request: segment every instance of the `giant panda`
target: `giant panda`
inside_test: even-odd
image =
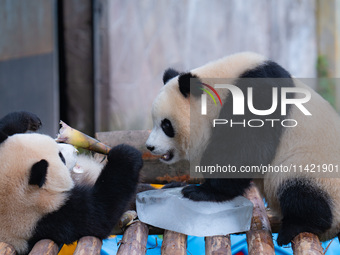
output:
[[[0,241],[10,244],[14,247],[18,254],[27,254],[37,241],[48,238],[59,244],[69,244],[84,236],[95,236],[102,239],[107,237],[114,226],[118,221],[135,192],[142,163],[141,153],[134,148],[126,145],[119,145],[111,149],[107,157],[108,161],[101,171],[96,181],[74,181],[68,168],[65,164],[65,159],[57,143],[51,137],[36,133],[22,134],[29,130],[36,131],[42,124],[36,115],[26,112],[15,112],[9,114],[0,120],[0,227]]]
[[[72,145],[64,143],[58,143],[59,149],[64,158],[66,167],[68,168],[72,178],[75,184],[86,185],[94,185],[103,167],[103,163],[96,158],[92,155],[88,154],[80,154],[78,150]],[[100,160],[103,161],[103,159]]]
[[[201,162],[217,148],[225,154],[220,164],[233,165],[240,169],[241,165],[250,166],[270,165],[275,166],[285,165],[308,166],[312,163],[316,165],[331,164],[336,168],[340,162],[340,118],[330,105],[319,95],[309,87],[296,80],[281,66],[259,54],[248,52],[244,52],[231,55],[187,72],[181,73],[173,69],[166,70],[163,77],[164,85],[152,105],[153,128],[146,143],[147,148],[154,154],[161,156],[161,160],[169,165],[182,159]],[[222,201],[229,200],[244,193],[254,181],[270,206],[281,218],[281,227],[277,241],[279,245],[288,244],[298,234],[304,232],[314,233],[323,241],[334,237],[340,233],[340,182],[340,173],[333,173],[332,178],[323,178],[323,174],[315,175],[305,171],[292,171],[285,173],[266,173],[260,178],[228,178],[227,173],[223,179],[205,178],[205,182],[199,186],[188,186],[182,190],[183,196],[196,201]],[[286,94],[287,99],[301,99],[305,101],[302,105],[287,104],[286,117],[281,114],[281,103],[269,117],[281,123],[284,119],[294,119],[298,124],[293,126],[271,125],[254,128],[239,125],[223,127],[223,139],[216,135],[212,123],[212,119],[228,119],[232,117],[239,122],[243,119],[263,119],[268,116],[256,116],[246,108],[243,116],[232,115],[233,99],[229,90],[215,88],[224,104],[215,106],[211,100],[206,105],[211,116],[197,120],[196,128],[190,127],[190,117],[195,116],[192,111],[201,112],[202,89],[190,89],[190,80],[194,79],[198,88],[205,78],[229,78],[243,93],[247,99],[247,84],[244,80],[250,78],[267,78],[265,82],[255,83],[253,90],[254,108],[259,109],[269,109],[272,104],[272,92],[274,87],[280,91],[283,87],[303,89],[307,94],[295,93]],[[284,83],[271,82],[271,78],[283,78]],[[312,116],[301,111],[303,106]]]

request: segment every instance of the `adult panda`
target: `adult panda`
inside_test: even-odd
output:
[[[307,86],[292,79],[289,73],[279,65],[258,54],[246,52],[232,55],[210,63],[186,73],[180,73],[173,69],[166,70],[163,77],[164,86],[153,103],[152,114],[154,126],[146,144],[147,148],[153,153],[161,156],[162,161],[169,164],[185,159],[193,162],[198,160],[203,161],[218,150],[224,152],[223,159],[216,159],[220,165],[232,165],[239,169],[243,166],[276,166],[309,167],[312,162],[315,166],[327,164],[336,168],[340,162],[340,118],[331,106],[321,97]],[[322,174],[314,175],[309,172],[297,170],[279,174],[267,173],[262,178],[254,180],[271,208],[281,216],[281,227],[277,241],[279,245],[288,244],[300,232],[310,232],[318,235],[321,241],[327,240],[339,234],[340,230],[340,178],[323,178]],[[246,109],[243,116],[232,115],[233,99],[228,89],[216,89],[223,102],[223,106],[216,106],[211,102],[207,104],[208,113],[206,118],[197,118],[195,125],[190,126],[190,117],[194,116],[193,111],[201,113],[201,89],[190,90],[190,78],[196,78],[198,89],[206,78],[227,78],[242,91],[246,100],[249,84],[245,81],[249,78],[267,78],[254,83],[253,92],[254,108],[263,110],[271,108],[273,101],[272,92],[275,87],[279,94],[283,87],[304,89],[312,97],[301,105],[287,105],[287,116],[281,114],[281,105],[279,102],[277,109],[268,116],[259,116]],[[196,201],[224,201],[243,194],[250,184],[252,178],[228,179],[228,174],[222,179],[207,178],[201,186],[188,186],[182,190],[184,196]],[[236,122],[253,119],[264,120],[266,118],[278,120],[274,126],[270,121],[261,127],[254,128],[240,125],[230,126],[224,125],[223,138],[212,129],[212,121],[214,119],[232,119]],[[280,124],[285,119],[294,119],[298,124],[294,127],[284,127]],[[304,98],[300,93],[287,93],[287,99]],[[313,116],[307,116],[301,110],[303,106]],[[340,173],[333,173],[332,177],[339,177]],[[214,164],[211,158],[205,164]],[[277,79],[270,78],[284,78],[282,83]],[[212,86],[215,84],[204,84]]]
[[[40,127],[41,123],[38,117],[28,112],[13,112],[0,119],[0,159],[1,163],[0,172],[0,241],[11,244],[19,254],[27,254],[36,242],[45,238],[53,240],[58,244],[69,244],[84,236],[95,236],[99,238],[106,238],[119,219],[135,192],[142,163],[141,153],[132,147],[125,145],[120,145],[111,149],[108,156],[108,161],[100,173],[96,181],[80,182],[74,182],[58,145],[51,137],[36,133],[20,134],[29,130],[35,131]]]

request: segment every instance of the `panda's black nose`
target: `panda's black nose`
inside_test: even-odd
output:
[[[152,146],[147,145],[147,147],[146,145],[147,149],[151,151],[152,152],[155,148],[156,147]]]

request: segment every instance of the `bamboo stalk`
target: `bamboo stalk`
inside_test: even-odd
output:
[[[0,242],[0,255],[15,255],[16,253],[16,252],[13,246],[10,245],[6,243],[2,242]]]
[[[129,210],[124,213],[123,214],[120,219],[118,223],[119,228],[122,229],[123,229],[132,223],[137,218],[137,214],[136,211],[132,210]]]
[[[42,255],[40,254],[49,255],[57,255],[59,250],[59,248],[57,244],[52,241],[47,239],[42,239],[44,240],[41,240],[35,244],[32,250],[29,254],[30,255]]]
[[[59,131],[59,133],[56,139],[57,142],[67,143],[72,145],[78,147],[89,150],[99,153],[104,154],[108,154],[111,148],[112,147],[110,147],[91,137],[69,126],[65,123],[63,121],[59,121],[62,126]]]
[[[79,239],[74,255],[84,255],[82,254],[91,255],[99,255],[101,250],[102,242],[101,240],[95,237],[90,236],[86,236]]]
[[[268,219],[265,207],[262,199],[259,193],[254,184],[252,185],[246,194],[246,197],[254,204],[252,220],[251,221],[251,226],[250,230],[246,233],[249,255],[256,255],[260,254],[265,255],[270,255],[275,254],[274,250],[274,246],[272,238],[272,234],[269,220]]]
[[[231,255],[231,245],[230,236],[228,235],[224,236],[217,236],[205,237],[205,254],[208,255]]]
[[[186,255],[187,253],[187,235],[186,235],[172,231],[166,230],[164,232],[164,236],[161,249],[161,254],[164,255],[174,255],[172,254],[181,255]]]
[[[148,235],[148,229],[147,225],[139,221],[137,221],[129,226],[125,231],[120,246],[118,250],[117,255],[144,255],[146,252],[146,247]]]
[[[292,242],[292,246],[294,255],[322,255],[324,254],[323,249],[320,242],[318,237],[312,233],[308,233],[304,232],[305,233],[301,233],[294,238]]]

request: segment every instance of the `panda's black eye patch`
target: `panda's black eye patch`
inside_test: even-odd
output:
[[[60,152],[59,151],[59,156],[63,163],[66,164],[66,161],[62,153]]]
[[[174,137],[174,130],[170,120],[169,120],[165,118],[166,119],[163,119],[161,123],[161,127],[163,131],[166,135],[170,137]]]

